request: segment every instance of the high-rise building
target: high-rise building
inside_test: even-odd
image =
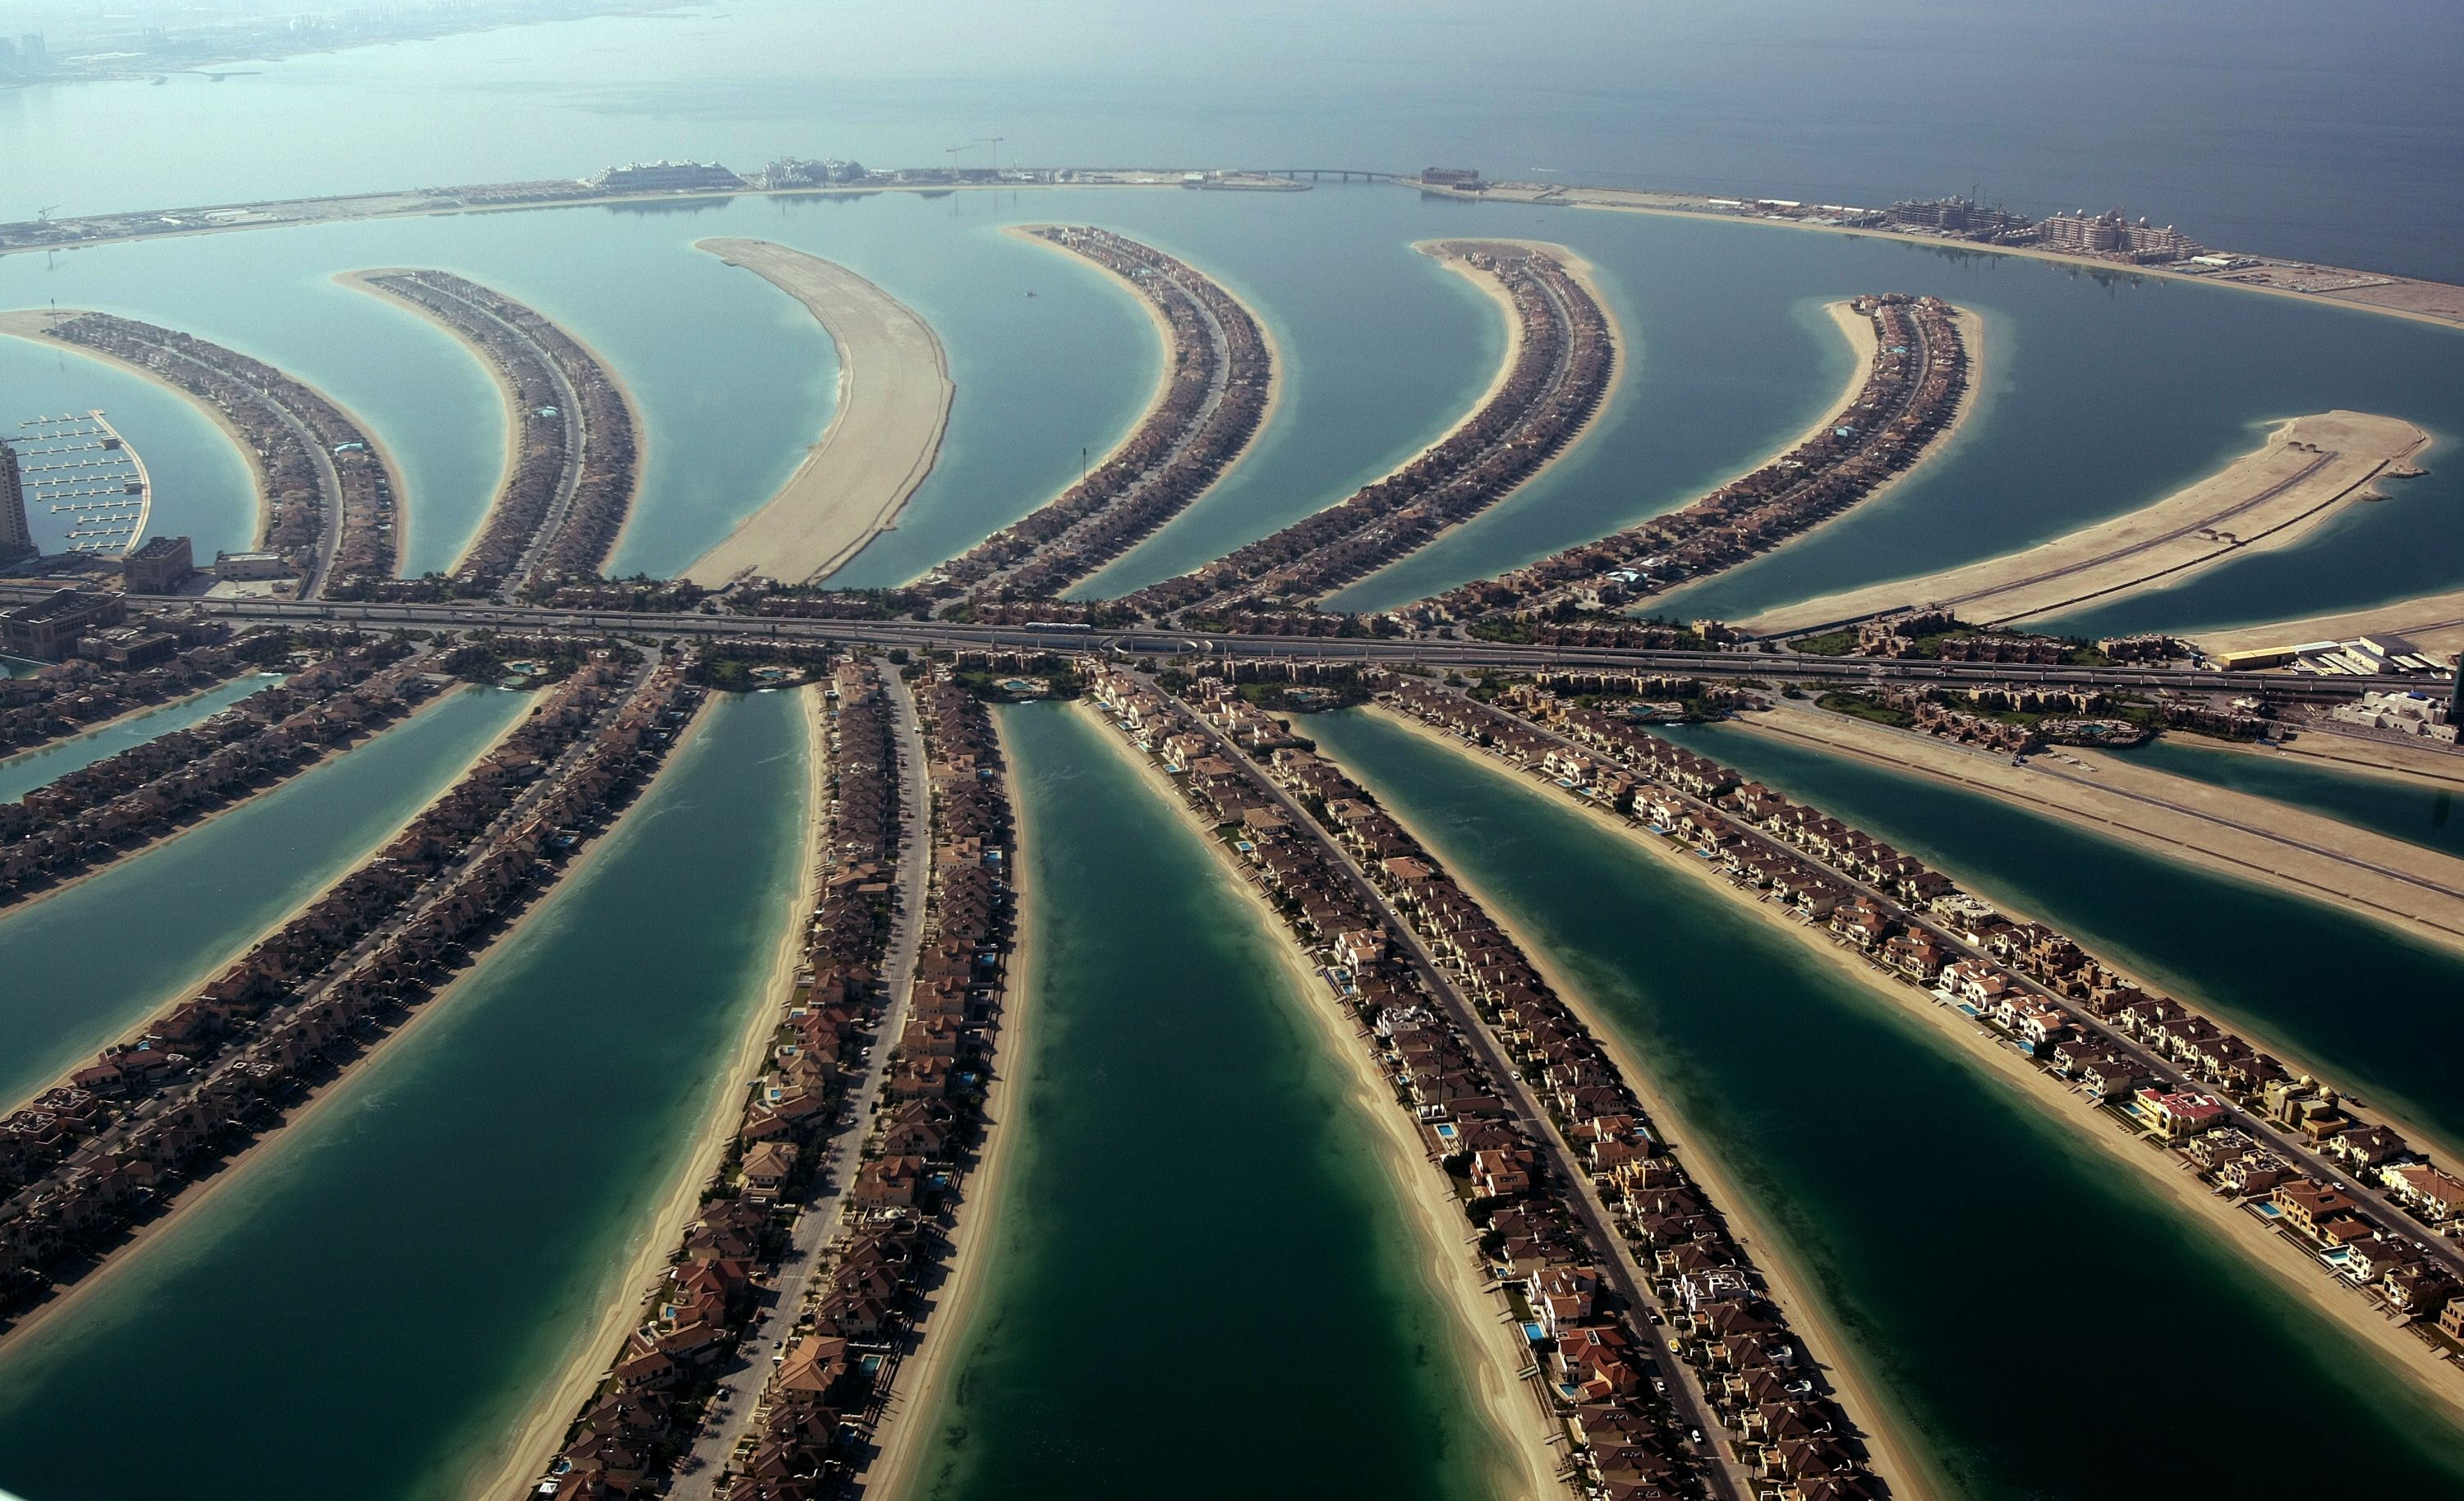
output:
[[[4,441],[0,441],[0,562],[11,561],[38,551],[32,535],[25,505],[23,479],[16,452]]]

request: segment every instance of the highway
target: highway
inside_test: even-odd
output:
[[[2309,677],[2284,673],[2221,672],[2176,664],[2079,667],[1797,655],[1777,649],[1694,651],[1522,645],[1433,638],[1283,637],[1182,631],[1148,626],[1104,628],[1033,623],[1010,626],[898,620],[856,620],[601,610],[569,611],[473,602],[398,604],[177,598],[161,600],[237,624],[311,622],[424,630],[489,629],[517,633],[590,633],[664,640],[744,640],[851,643],[949,650],[1102,651],[1126,656],[1223,655],[1280,661],[1496,668],[1523,671],[1573,668],[1677,676],[1782,680],[1849,685],[1914,681],[1950,685],[2018,683],[2086,687],[2262,695],[2279,699],[2347,699],[2368,689],[2442,689],[2443,679],[2393,675]]]

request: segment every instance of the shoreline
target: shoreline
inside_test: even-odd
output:
[[[434,992],[341,1071],[323,1082],[297,1108],[283,1117],[281,1125],[258,1139],[190,1193],[179,1195],[170,1208],[99,1259],[94,1270],[70,1288],[0,1333],[0,1353],[88,1297],[93,1291],[113,1281],[142,1248],[209,1204],[229,1186],[244,1180],[272,1155],[267,1149],[280,1144],[338,1099],[348,1097],[347,1085],[363,1079],[369,1066],[421,1028],[425,1020],[446,1009],[441,1005],[486,958],[516,938],[547,901],[534,902],[449,984]],[[605,838],[586,847],[559,882],[559,887],[582,874]],[[508,730],[522,723],[517,717]]]
[[[1905,1005],[1920,994],[1858,965],[1846,950],[1821,937],[1819,930],[1790,923],[1764,902],[1746,903],[1706,866],[1620,819],[1612,825],[1623,836],[1660,855],[1774,928],[1792,935],[1805,951],[1821,956],[1857,982],[1892,1015],[1912,1018],[1957,1046],[1953,1052],[2017,1093],[2035,1098],[2042,1110],[2032,1113],[2075,1128],[2077,1136],[2116,1160],[2161,1170],[2135,1174],[2157,1202],[2171,1200],[2218,1234],[2221,1250],[2238,1253],[2247,1265],[2268,1273],[2282,1294],[2306,1304],[2363,1346],[2380,1352],[2396,1374],[2412,1380],[2416,1394],[2456,1422],[2464,1422],[2464,1386],[2456,1383],[2456,1366],[2327,1280],[2312,1259],[2159,1156],[2145,1151],[2138,1139],[2060,1105],[2085,1103],[2064,1088],[2041,1098],[2054,1081],[2013,1050],[1958,1020],[1960,1013],[1939,1005]]]
[[[442,573],[451,576],[458,572],[473,545],[490,525],[517,468],[517,450],[522,439],[523,419],[515,388],[486,348],[455,326],[430,315],[425,308],[379,288],[370,278],[376,275],[409,272],[415,268],[385,267],[335,272],[327,280],[405,312],[445,335],[471,356],[497,391],[506,427],[504,453],[486,505]],[[406,574],[409,531],[408,519],[399,514],[405,508],[398,503],[395,577],[416,576]]]
[[[2259,446],[2140,506],[2097,518],[2033,544],[1909,577],[1851,587],[1766,610],[1736,623],[1755,634],[1785,634],[1837,620],[1880,614],[1900,605],[1976,606],[1973,617],[1996,625],[2140,596],[2240,557],[2296,546],[2356,504],[2382,498],[2373,484],[2429,445],[2431,436],[2406,420],[2339,409],[2269,422]],[[2346,444],[2357,431],[2376,440],[2355,454],[2334,449],[2280,479],[2274,477],[2320,435]],[[2260,529],[2244,537],[2237,528],[2255,524]]]
[[[1287,372],[1282,346],[1257,306],[1211,274],[1205,278],[1242,308],[1257,330],[1268,364],[1266,393],[1249,441],[1186,506],[1062,592],[1066,598],[1089,589],[1098,578],[1189,514],[1225,484],[1255,451],[1282,405]],[[1127,293],[1146,313],[1155,329],[1162,355],[1153,390],[1133,424],[1086,472],[1091,473],[1116,459],[1148,425],[1170,394],[1176,349],[1175,331],[1160,308],[1136,286],[1101,262],[1075,253],[1032,232],[1036,228],[1062,227],[1039,222],[1002,225],[1001,232],[1088,266]],[[1033,509],[986,533],[986,539],[1034,513]],[[907,581],[913,586],[943,565],[935,563]],[[1152,247],[1198,272],[1195,265],[1177,253]]]
[[[53,752],[146,716],[181,707],[232,684],[251,677],[271,676],[279,681],[283,674],[253,667],[209,683],[192,690],[157,703],[138,705],[107,719],[81,726],[73,733],[0,756],[0,772],[24,760]]]
[[[826,746],[817,728],[812,685],[795,686],[805,742],[807,800],[794,917],[785,924],[758,1007],[753,1008],[706,1120],[698,1127],[675,1188],[651,1211],[649,1232],[627,1265],[616,1299],[603,1309],[598,1322],[574,1345],[562,1374],[531,1388],[537,1394],[499,1451],[501,1459],[483,1485],[467,1486],[463,1493],[476,1498],[515,1494],[542,1470],[630,1330],[644,1286],[653,1281],[699,1207],[701,1190],[711,1182],[743,1115],[743,1100],[724,1083],[757,1072],[803,959],[803,920],[812,910],[819,892],[819,860],[828,826],[825,790]],[[698,737],[710,715],[696,714],[685,739],[671,751],[661,772]],[[656,777],[634,800],[637,805],[655,786]]]
[[[1504,1457],[1521,1461],[1515,1474],[1529,1485],[1532,1501],[1563,1495],[1551,1430],[1542,1428],[1515,1400],[1526,1384],[1519,1374],[1519,1361],[1507,1357],[1512,1328],[1485,1286],[1474,1281],[1465,1259],[1449,1253],[1466,1238],[1450,1196],[1440,1190],[1419,1143],[1403,1132],[1390,1095],[1356,1043],[1351,1018],[1331,1008],[1322,978],[1309,968],[1292,933],[1212,831],[1201,827],[1180,790],[1145,755],[1119,738],[1117,729],[1083,699],[1075,707],[1092,717],[1105,744],[1133,768],[1141,780],[1207,848],[1214,872],[1252,913],[1285,970],[1348,1085],[1345,1092],[1372,1122],[1389,1185],[1418,1219],[1420,1283],[1432,1301],[1451,1316],[1459,1378],[1470,1385]],[[1484,1314],[1487,1322],[1497,1333],[1483,1335]]]
[[[2250,870],[2208,861],[2193,851],[2125,827],[2095,821],[2093,816],[2075,813],[2067,804],[2033,799],[1869,750],[1757,725],[1751,718],[1729,722],[1752,733],[1815,745],[1823,751],[1947,784],[2080,828],[2084,833],[2157,858],[2187,864],[2245,884],[2258,883]],[[2299,1046],[2290,1045],[2265,1017],[2247,1014],[2240,1008],[2220,1004],[2201,990],[2192,996],[2197,1010],[2218,1012],[2253,1043],[2267,1050],[2290,1070],[2324,1079],[2339,1071],[2319,1069]],[[2464,1157],[2464,1144],[2401,1108],[2392,1108],[2378,1099],[2373,1090],[2367,1113],[2400,1129],[2411,1140],[2433,1142],[2451,1157]],[[2287,804],[2237,793],[2231,795],[2267,804],[2269,815],[2335,821]],[[2151,984],[2148,976],[2105,959],[2108,968],[2153,994],[2170,994],[2178,988]],[[1991,903],[2008,917],[2042,921],[2023,903],[2009,903],[1996,899]],[[2433,851],[2405,846],[2433,859],[2443,859]],[[2336,903],[2306,896],[2302,899],[2332,908]],[[2426,944],[2425,935],[2407,935]]]
[[[66,351],[131,375],[182,401],[222,433],[251,476],[254,517],[249,548],[263,550],[273,522],[268,476],[259,454],[233,419],[217,406],[152,370],[96,348],[48,337],[43,330],[53,323],[67,321],[91,311],[82,309],[21,309],[0,311],[0,336],[15,337],[47,349]],[[398,492],[396,511],[404,509]]]
[[[1749,731],[1793,740],[1976,792],[2149,852],[2240,881],[2301,887],[2314,900],[2391,927],[2412,940],[2464,955],[2464,922],[2452,926],[2437,920],[2454,902],[2447,887],[2464,891],[2464,863],[2445,854],[2277,801],[2167,774],[2088,748],[2057,747],[2034,753],[2026,766],[1912,731],[1900,731],[1815,708],[1775,707],[1729,721]],[[2098,780],[2049,770],[2038,763],[2065,757]],[[2168,794],[2167,806],[2149,806],[2157,788]]]
[[[297,783],[313,772],[341,763],[352,752],[369,747],[391,732],[406,728],[456,695],[441,691],[402,716],[300,768],[281,779],[210,811],[204,816],[177,828],[167,837],[120,853],[102,865],[90,867],[22,901],[0,907],[0,921],[30,911],[67,892],[174,844]],[[227,965],[235,954],[221,961]]]
[[[1463,415],[1431,442],[1359,489],[1380,483],[1449,441],[1484,412],[1510,380],[1521,359],[1524,337],[1520,309],[1500,282],[1477,272],[1457,257],[1440,254],[1437,248],[1449,244],[1508,245],[1551,255],[1601,313],[1611,355],[1609,375],[1588,415],[1544,461],[1476,514],[1441,526],[1417,546],[1319,597],[1312,607],[1323,609],[1330,599],[1369,586],[1382,576],[1422,555],[1445,538],[1508,506],[1576,451],[1595,432],[1621,391],[1634,353],[1623,325],[1596,277],[1595,265],[1560,243],[1527,239],[1467,238],[1415,241],[1411,248],[1473,284],[1501,312],[1508,334],[1504,354],[1489,383]]]
[[[2349,640],[2361,634],[2379,632],[2403,635],[2422,648],[2451,652],[2464,650],[2464,590],[2450,590],[2394,599],[2375,604],[2260,624],[2188,630],[2182,634],[2209,654],[2246,649],[2260,649],[2323,640]]]
[[[1685,614],[1684,598],[1702,586],[1734,578],[1747,569],[1783,554],[1858,515],[1868,512],[1910,480],[1925,473],[1949,452],[1989,398],[1984,382],[1989,358],[1988,325],[1980,313],[1964,305],[1950,304],[1966,356],[1966,386],[1949,421],[1931,435],[1911,462],[1884,479],[1856,503],[1783,538],[1777,544],[1728,568],[1680,583],[1679,587],[1652,597],[1634,608]],[[1869,352],[1868,364],[1852,376],[1853,387],[1825,419],[1807,431],[1810,436],[1828,426],[1862,390],[1863,379],[1871,370]],[[1755,468],[1771,466],[1793,449],[1793,446],[1770,453]],[[1868,322],[1862,346],[1870,352],[1880,347]],[[1627,525],[1636,527],[1653,518],[1646,517]]]
[[[837,397],[828,423],[791,473],[766,500],[676,575],[709,588],[748,574],[795,582],[825,581],[894,524],[937,462],[956,393],[944,344],[928,321],[882,288],[840,263],[767,241],[723,236],[693,241],[693,248],[760,278],[803,307],[831,341],[837,354]],[[916,393],[900,389],[924,378],[921,353],[929,351],[932,382],[937,386],[936,407],[925,434],[900,432],[917,423]],[[862,402],[853,430],[860,445],[890,445],[893,451],[847,455],[848,416]],[[846,515],[843,496],[847,490],[885,492],[861,496],[869,513]],[[853,466],[847,475],[825,473],[822,467],[836,457]],[[920,333],[922,350],[899,346]]]
[[[1953,1496],[1957,1491],[1920,1439],[1909,1415],[1881,1396],[1887,1388],[1859,1364],[1863,1348],[1853,1341],[1830,1308],[1810,1294],[1819,1280],[1789,1241],[1767,1223],[1756,1201],[1743,1191],[1717,1137],[1691,1120],[1661,1088],[1623,1032],[1604,1024],[1598,1004],[1562,970],[1544,946],[1530,942],[1485,885],[1450,862],[1446,873],[1517,942],[1541,976],[1572,1007],[1606,1049],[1637,1097],[1672,1136],[1683,1132],[1683,1160],[1740,1230],[1739,1243],[1763,1274],[1772,1300],[1792,1323],[1814,1334],[1828,1359],[1819,1362],[1853,1418],[1858,1420],[1901,1501]],[[1479,754],[1420,721],[1373,702],[1370,713],[1522,787],[1531,786],[1500,762]],[[1583,805],[1617,832],[1639,839],[1639,832],[1595,804]],[[1840,968],[1854,970],[1843,951],[1832,954]],[[1707,866],[1694,873],[1709,879]]]
[[[945,1387],[981,1305],[991,1227],[998,1223],[1016,1161],[1010,1143],[1022,1126],[1006,1108],[1015,1084],[1029,1076],[1038,1041],[1029,1024],[1039,977],[1035,925],[1038,909],[1026,852],[1036,837],[1026,798],[1016,796],[1018,761],[1004,716],[991,715],[1011,798],[1014,842],[1012,941],[984,1106],[986,1140],[952,1229],[947,1274],[924,1321],[914,1326],[919,1343],[913,1354],[901,1361],[872,1436],[875,1456],[856,1479],[857,1492],[869,1501],[891,1501],[913,1489],[927,1457],[923,1448],[947,1397]],[[916,774],[929,777],[929,766],[918,766]]]

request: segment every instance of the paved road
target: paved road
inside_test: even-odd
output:
[[[1617,1232],[1590,1177],[1515,1066],[1499,1047],[1470,1001],[1365,871],[1282,786],[1269,779],[1248,755],[1203,719],[1194,721],[1214,744],[1217,753],[1249,769],[1297,829],[1315,839],[1400,945],[1435,998],[1446,1009],[1458,1032],[1479,1052],[1486,1068],[1510,1096],[1527,1136],[1551,1158],[1556,1176],[1573,1190],[1572,1204],[1594,1246],[1607,1263],[1603,1270],[1630,1307],[1658,1315],[1661,1322],[1642,1321],[1636,1330],[1654,1369],[1661,1375],[1680,1424],[1710,1436],[1725,1431],[1693,1369],[1671,1356],[1659,1330],[1669,1327],[1667,1307],[1652,1291],[1626,1240]],[[1692,1445],[1712,1493],[1735,1501],[1753,1494],[1750,1475],[1716,1444]]]
[[[799,1318],[825,1251],[844,1222],[847,1185],[856,1150],[869,1132],[895,1044],[903,1031],[911,990],[926,925],[926,892],[932,866],[930,787],[920,729],[911,689],[893,674],[887,678],[897,750],[901,818],[898,893],[885,970],[889,1002],[866,1069],[849,1095],[845,1121],[824,1148],[824,1191],[804,1208],[792,1232],[790,1251],[767,1284],[766,1302],[747,1330],[741,1348],[747,1363],[718,1379],[716,1398],[670,1492],[672,1501],[718,1501],[726,1465],[755,1426],[759,1393],[773,1369],[770,1360]]]
[[[1626,648],[1528,646],[1443,639],[1288,638],[1137,627],[1097,630],[1045,624],[1000,626],[904,620],[830,620],[601,610],[570,611],[489,604],[377,604],[179,598],[163,601],[237,623],[325,622],[421,629],[485,627],[509,631],[583,631],[672,640],[718,639],[863,643],[921,649],[1002,649],[1061,652],[1106,651],[1124,656],[1234,655],[1261,660],[1536,670],[1570,667],[1716,678],[1760,678],[1858,685],[1910,680],[1950,685],[2013,683],[2262,695],[2277,698],[2350,699],[2366,689],[2432,689],[2446,680],[2412,676],[2315,678],[2255,672],[2219,672],[2182,665],[2081,667],[1822,657],[1753,650],[1701,652]]]

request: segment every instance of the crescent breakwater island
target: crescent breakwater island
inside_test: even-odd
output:
[[[1448,529],[1480,514],[1531,479],[1589,430],[1618,376],[1617,337],[1601,301],[1588,285],[1588,268],[1562,247],[1514,241],[1425,241],[1415,248],[1496,292],[1510,332],[1503,371],[1476,410],[1443,438],[1398,469],[1342,501],[1185,575],[1136,590],[1116,606],[1148,617],[1177,616],[1182,622],[1317,614],[1331,630],[1338,619],[1308,608],[1333,590],[1410,554]]]
[[[1568,1447],[1559,1477],[1573,1493],[1712,1495],[1741,1501],[1786,1485],[1796,1497],[1857,1498],[1896,1494],[1866,1452],[1865,1435],[1825,1388],[1825,1375],[1702,1186],[1685,1170],[1606,1050],[1495,922],[1362,788],[1213,673],[1165,685],[1089,659],[1079,664],[1115,729],[1172,775],[1189,812],[1218,837],[1227,859],[1280,916],[1336,1002],[1472,1230],[1478,1283],[1502,1299],[1522,1344],[1523,1379],[1551,1445]]]
[[[538,311],[468,278],[438,271],[408,269],[343,273],[336,281],[393,299],[447,330],[486,363],[504,399],[509,447],[502,481],[478,533],[444,579],[391,580],[376,576],[355,577],[325,592],[335,598],[425,600],[468,596],[520,597],[536,577],[598,574],[612,553],[639,491],[643,426],[627,386],[592,350]]]
[[[1870,372],[1847,403],[1783,455],[1681,509],[1494,577],[1449,590],[1414,612],[1430,621],[1462,620],[1474,635],[1496,639],[1554,640],[1570,629],[1586,641],[1621,629],[1613,621],[1595,625],[1583,612],[1608,610],[1708,577],[1773,550],[1883,492],[1947,443],[1968,412],[1975,382],[1970,341],[1981,329],[1975,317],[1935,298],[1882,294],[1859,297],[1848,306],[1870,326]]]
[[[1184,262],[1124,236],[1093,227],[1012,227],[1007,232],[1085,259],[1128,286],[1147,308],[1165,344],[1166,358],[1154,398],[1135,430],[1081,481],[1040,509],[926,576],[922,592],[938,598],[957,594],[994,601],[1059,596],[1187,509],[1239,462],[1273,409],[1279,391],[1278,359],[1263,324],[1242,300]]]
[[[766,242],[739,239],[697,241],[696,248],[758,274],[799,301],[827,332],[836,348],[839,367],[837,398],[829,424],[819,441],[774,496],[683,573],[693,584],[714,588],[755,576],[799,584],[819,581],[849,561],[892,522],[935,463],[955,394],[943,345],[927,322],[882,289],[837,263]]]
[[[1884,997],[1919,999],[1912,1012],[2120,1160],[2138,1164],[2188,1209],[2454,1414],[2464,1417],[2463,1337],[2442,1312],[2464,1280],[2464,1255],[2444,1230],[2464,1202],[2464,1184],[2332,1084],[2293,1069],[2180,1000],[2154,991],[2043,924],[2012,920],[1938,872],[1825,814],[1584,702],[1643,686],[1617,675],[1576,674],[1510,687],[1492,704],[1419,681],[1391,679],[1380,690],[1397,711],[1442,731],[1460,750],[1492,756],[1551,785],[1829,952]]]
[[[400,505],[394,465],[362,422],[326,395],[261,360],[173,330],[102,313],[54,310],[0,314],[0,333],[55,340],[130,370],[189,401],[235,441],[252,465],[261,494],[259,543],[275,555],[267,571],[297,577],[299,598],[316,598],[333,581],[391,576],[407,508]]]
[[[678,667],[654,659],[628,665],[604,650],[546,696],[546,702],[392,840],[192,996],[155,1017],[135,1039],[112,1046],[0,1125],[0,1170],[11,1193],[0,1209],[0,1311],[27,1329],[26,1309],[48,1302],[53,1313],[139,1234],[158,1229],[189,1197],[186,1191],[278,1131],[451,987],[451,978],[570,869],[574,853],[607,829],[674,746],[700,697]]]
[[[1417,173],[1360,167],[1221,168],[1061,166],[865,168],[860,163],[786,157],[744,175],[715,163],[667,162],[612,166],[581,178],[467,185],[58,217],[0,224],[0,255],[151,239],[359,220],[500,211],[568,205],[684,201],[749,196],[846,196],[890,192],[1016,191],[1045,187],[1290,192],[1327,178],[1382,184],[1468,201],[1700,218],[1827,233],[1882,238],[2087,267],[2103,272],[2197,282],[2464,328],[2464,286],[2288,257],[2212,250],[2169,227],[2156,228],[2120,214],[2056,213],[2037,220],[1959,197],[1897,202],[1885,207],[1485,178],[1476,168],[1428,168]]]
[[[2291,546],[2336,518],[2348,505],[2386,499],[2374,482],[2422,473],[2408,462],[2431,442],[2428,434],[2409,421],[2365,413],[2336,411],[2295,418],[2274,425],[2259,448],[2215,473],[2144,507],[2028,549],[1928,576],[1822,596],[1737,621],[1737,629],[1761,636],[1826,630],[1903,610],[1947,610],[1986,626],[2003,625],[2093,602],[2108,602],[2180,580],[2242,553]]]

